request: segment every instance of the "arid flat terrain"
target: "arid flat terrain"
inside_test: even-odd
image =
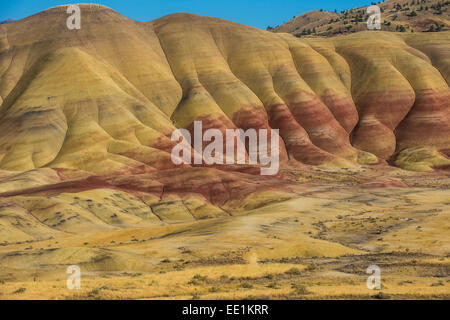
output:
[[[289,179],[302,181],[302,189],[282,200],[264,198],[264,194],[253,194],[229,215],[215,218],[172,223],[155,222],[151,227],[125,228],[88,232],[62,233],[48,240],[4,244],[0,249],[0,299],[266,299],[365,299],[369,298],[422,299],[427,298],[446,299],[450,297],[450,249],[448,215],[450,211],[450,174],[440,174],[433,177],[402,171],[388,174],[395,176],[395,180],[407,182],[410,187],[365,185],[364,178],[369,179],[374,170],[370,168],[362,172],[334,171],[292,171]],[[89,202],[93,213],[97,206],[105,202],[95,199],[96,193],[108,194],[108,189],[63,195],[67,202],[74,202],[73,206],[81,208]],[[82,270],[82,290],[69,290],[66,286],[66,267],[77,264]],[[367,277],[366,268],[374,264],[381,268],[382,290],[369,290],[366,285]],[[136,205],[127,194],[118,192],[110,198],[121,202],[125,211]],[[32,213],[38,215],[40,208]]]

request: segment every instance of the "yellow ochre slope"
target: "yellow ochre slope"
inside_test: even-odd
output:
[[[215,18],[179,13],[147,23],[135,22],[108,8],[96,5],[81,5],[82,25],[81,30],[69,30],[66,26],[66,6],[56,7],[20,21],[0,26],[0,97],[1,101],[0,152],[0,170],[24,171],[44,167],[77,169],[100,174],[120,172],[149,172],[170,168],[171,132],[176,128],[191,128],[193,120],[204,120],[204,127],[227,128],[278,128],[282,139],[282,160],[313,165],[344,163],[363,158],[371,163],[390,158],[398,152],[408,148],[427,147],[446,152],[450,148],[449,33],[419,34],[402,34],[367,31],[343,37],[298,39],[288,34],[275,34]]]

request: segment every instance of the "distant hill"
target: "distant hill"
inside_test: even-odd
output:
[[[382,31],[401,32],[434,32],[450,30],[450,1],[438,0],[390,0],[377,3],[381,10]],[[321,10],[313,11],[300,15],[280,26],[273,28],[269,27],[268,30],[275,32],[291,33],[299,37],[309,35],[331,36],[341,34],[358,32],[367,30],[367,21],[369,17],[366,12],[368,6],[357,8],[340,12],[329,12]]]
[[[11,19],[6,19],[8,20],[0,21],[0,24],[5,24],[10,23],[15,21]]]

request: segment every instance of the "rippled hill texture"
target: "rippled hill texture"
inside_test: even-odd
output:
[[[288,34],[275,34],[218,19],[187,14],[175,14],[147,23],[137,23],[105,7],[83,5],[82,30],[67,30],[65,7],[54,8],[21,21],[0,26],[0,97],[1,101],[0,170],[25,171],[44,167],[74,169],[95,173],[152,172],[172,167],[168,157],[173,146],[169,136],[175,128],[190,128],[195,119],[203,120],[205,128],[278,128],[282,139],[281,158],[286,165],[298,163],[315,165],[381,161],[398,158],[398,152],[412,153],[411,148],[425,147],[446,153],[450,148],[449,33],[405,35],[370,31],[349,36],[329,39],[315,38],[302,41]]]
[[[386,208],[381,194],[376,194],[371,201],[352,198],[362,187],[439,187],[430,198],[442,202],[447,194],[450,144],[450,32],[408,34],[368,31],[339,37],[299,39],[290,34],[273,33],[215,18],[179,13],[145,23],[133,21],[108,8],[95,5],[81,5],[81,30],[70,30],[66,27],[67,7],[56,7],[19,21],[0,25],[0,243],[1,274],[6,279],[17,279],[35,270],[46,271],[74,262],[92,270],[147,270],[156,260],[175,256],[175,242],[203,248],[216,242],[225,247],[203,251],[202,258],[232,249],[235,255],[250,244],[243,241],[231,244],[233,234],[247,234],[253,245],[273,245],[252,227],[254,220],[228,220],[270,205],[325,192],[338,204],[334,209],[317,199],[274,209],[268,223],[278,224],[276,212],[308,207],[310,214],[325,208],[334,215],[345,209],[348,200],[356,209],[352,213],[365,214],[372,211],[364,202],[379,201],[379,211]],[[204,128],[279,129],[281,170],[277,176],[260,176],[258,166],[175,166],[169,157],[175,144],[170,136],[177,127],[192,130],[194,120],[202,120]],[[285,254],[309,256],[358,254],[365,250],[378,250],[376,239],[368,238],[359,246],[342,232],[344,221],[336,220],[337,230],[311,235],[318,222],[310,220],[299,232],[290,219],[299,221],[290,213],[281,224],[289,230],[271,230],[275,237],[290,234],[289,243],[300,233],[306,246],[273,257],[266,251],[257,253],[266,258],[281,258]],[[446,231],[440,230],[416,246],[427,247],[430,254],[447,254],[435,241]],[[171,248],[157,253],[150,250],[152,241],[162,242],[167,238]],[[385,249],[396,250],[403,243],[394,241]],[[188,238],[175,240],[170,237],[186,234]],[[407,210],[407,201],[394,210]],[[432,226],[443,227],[434,216]],[[82,234],[97,234],[88,240]],[[330,194],[339,189],[340,196]]]

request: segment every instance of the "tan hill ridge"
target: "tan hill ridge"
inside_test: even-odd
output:
[[[408,33],[417,32],[436,32],[450,30],[450,1],[442,0],[388,0],[381,2],[372,2],[380,7],[381,11],[381,30],[392,32],[404,32]],[[268,30],[275,32],[290,33],[299,37],[311,35],[332,36],[343,34],[353,33],[367,30],[367,21],[370,16],[366,13],[369,5],[339,12],[329,12],[322,10],[318,10],[302,14],[279,26],[275,27],[268,27]]]

